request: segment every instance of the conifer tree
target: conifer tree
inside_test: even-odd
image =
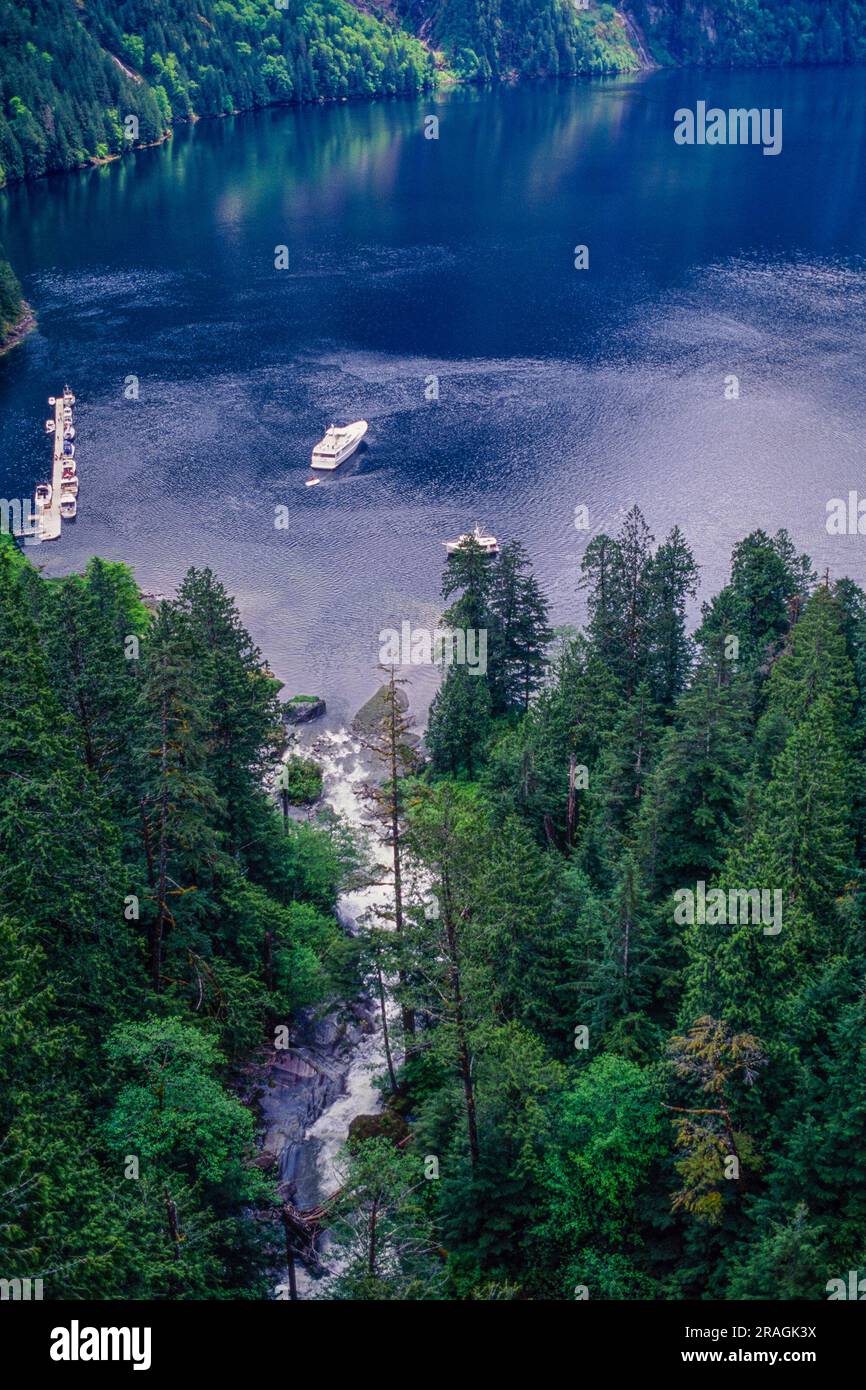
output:
[[[617,673],[620,667],[624,641],[626,596],[624,588],[623,557],[621,547],[617,541],[603,533],[590,540],[582,559],[580,587],[587,590],[588,623],[587,634],[598,657],[612,673]]]
[[[674,527],[670,534],[648,562],[646,580],[648,592],[647,607],[648,674],[656,701],[665,708],[670,708],[685,688],[693,660],[693,643],[686,632],[686,610],[688,600],[696,596],[699,572],[691,551],[678,527]]]
[[[393,918],[395,932],[400,938],[406,929],[404,906],[404,855],[403,844],[404,800],[403,781],[414,767],[416,756],[413,745],[412,722],[405,714],[406,699],[402,689],[406,682],[398,678],[393,666],[380,668],[387,673],[387,682],[382,691],[382,713],[377,725],[371,732],[361,735],[360,742],[385,770],[384,780],[371,782],[365,789],[365,800],[380,828],[383,840],[390,857],[393,888],[393,912],[385,914]],[[402,1007],[403,1031],[408,1040],[415,1032],[413,1011],[405,1002]],[[401,968],[401,986],[405,987],[405,975]]]
[[[472,949],[491,970],[491,986],[498,1016],[529,1026],[549,1045],[567,1054],[575,1021],[575,941],[564,922],[558,899],[561,860],[548,849],[539,847],[526,824],[514,817],[507,819],[496,836],[486,836],[482,826],[478,827],[477,870],[472,879],[473,922]]]
[[[634,837],[634,828],[649,781],[662,730],[660,715],[648,681],[642,681],[631,700],[624,705],[616,724],[606,741],[589,786],[588,824],[582,847],[582,859],[598,881],[609,883],[612,867]]]
[[[722,657],[712,653],[701,662],[691,684],[679,702],[672,725],[662,740],[648,790],[642,798],[637,834],[641,864],[650,881],[659,892],[710,876],[721,866],[742,809],[748,760],[748,740],[751,728],[750,688],[746,677]]]
[[[427,743],[436,771],[449,771],[453,775],[464,770],[471,780],[479,769],[490,724],[490,697],[487,683],[482,675],[473,672],[463,665],[454,665],[448,669],[444,682],[434,698],[430,710],[427,735]]]
[[[579,840],[586,811],[586,790],[592,783],[596,764],[616,717],[617,695],[613,677],[582,636],[566,636],[553,660],[551,681],[540,693],[519,729],[505,733],[495,744],[484,777],[485,785],[495,792],[495,806],[527,816],[537,838],[569,852]]]
[[[413,852],[432,874],[435,911],[424,915],[412,937],[414,962],[409,977],[419,982],[422,1005],[436,1007],[441,1034],[460,1079],[465,1123],[471,1167],[476,1170],[480,1157],[475,1086],[473,1075],[474,1032],[482,989],[472,978],[472,965],[479,961],[466,937],[471,930],[473,910],[468,888],[469,868],[477,835],[477,799],[464,797],[448,782],[437,789],[419,789],[410,812],[410,835]],[[489,988],[486,967],[481,974]]]
[[[581,587],[588,589],[588,634],[596,653],[623,687],[627,698],[631,696],[642,677],[647,674],[649,656],[651,601],[650,579],[653,538],[638,507],[634,506],[625,517],[616,542],[603,534],[592,539],[583,557]]]
[[[494,578],[491,560],[474,538],[470,538],[449,555],[442,582],[442,594],[445,599],[458,595],[446,612],[445,618],[455,628],[480,630],[488,627],[490,620],[490,609]]]
[[[743,614],[749,653],[756,659],[761,660],[769,647],[783,637],[805,601],[813,579],[810,563],[805,556],[797,557],[786,531],[781,531],[771,538],[762,530],[757,530],[736,545],[732,554],[731,587]]]
[[[147,920],[151,985],[157,994],[163,986],[163,964],[167,935],[181,920],[198,918],[207,907],[207,891],[216,870],[217,838],[211,825],[224,812],[204,767],[207,707],[196,662],[201,654],[185,615],[163,602],[155,618],[149,640],[141,689],[142,729],[140,825],[147,894]]]
[[[767,686],[767,713],[783,715],[790,727],[804,717],[815,702],[821,700],[826,702],[837,727],[847,740],[857,697],[857,689],[846,641],[843,609],[830,588],[819,586],[803,607],[798,622],[791,632],[784,651],[774,664]]]
[[[622,559],[622,588],[624,603],[624,649],[622,655],[622,675],[626,696],[630,698],[646,669],[649,637],[648,626],[650,613],[649,570],[653,538],[638,507],[634,506],[626,516],[618,538]]]
[[[686,1034],[671,1037],[668,1053],[673,1074],[698,1090],[699,1105],[666,1105],[666,1109],[677,1114],[676,1143],[682,1154],[676,1165],[684,1183],[673,1198],[673,1210],[681,1207],[699,1219],[715,1225],[721,1220],[726,1182],[730,1177],[733,1191],[742,1191],[750,1168],[759,1164],[750,1137],[740,1129],[736,1111],[737,1090],[754,1084],[767,1061],[761,1041],[750,1033],[733,1033],[725,1023],[706,1015],[697,1018]]]
[[[206,771],[224,811],[225,850],[235,852],[251,838],[257,817],[260,785],[265,771],[276,756],[283,736],[280,723],[277,696],[278,686],[242,624],[235,603],[209,568],[200,571],[190,568],[177,593],[176,612],[184,618],[202,697],[202,738],[207,749]]]
[[[548,626],[547,604],[533,575],[523,546],[516,540],[503,547],[495,562],[489,608],[495,619],[493,665],[490,681],[492,713],[498,713],[514,708],[528,710],[531,697],[539,687],[546,668],[545,650],[553,635]]]
[[[643,1061],[651,1056],[659,1041],[653,1015],[657,1016],[656,995],[665,960],[658,935],[656,919],[642,884],[639,867],[632,853],[626,853],[617,868],[610,893],[591,919],[590,958],[582,1000],[593,1035],[602,1038],[605,1049]]]

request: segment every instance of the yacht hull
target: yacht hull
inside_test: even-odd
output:
[[[361,421],[339,432],[340,439],[336,449],[328,443],[331,432],[312,450],[311,466],[315,469],[333,471],[353,455],[366,434],[368,427],[367,422]]]

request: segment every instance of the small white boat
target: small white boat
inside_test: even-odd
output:
[[[75,476],[77,472],[77,464],[72,460],[68,459],[64,459],[62,465],[62,471],[63,477],[70,476]]]
[[[64,428],[63,434],[65,440],[71,440],[75,438],[75,428],[71,425],[67,424]]]
[[[54,419],[46,419],[45,424],[45,429],[46,433],[51,434],[55,432],[56,425]]]
[[[74,519],[77,512],[77,504],[76,497],[67,491],[61,491],[59,507],[61,518],[69,520]]]
[[[48,404],[53,407],[56,403],[56,397],[50,396],[48,399]]]
[[[38,484],[35,490],[35,500],[37,508],[43,509],[50,505],[53,493],[52,485],[49,483]]]
[[[448,554],[454,554],[470,542],[475,542],[483,551],[487,555],[491,556],[498,553],[498,542],[495,536],[483,533],[480,527],[476,524],[473,533],[461,535],[457,540],[443,543]]]
[[[75,455],[75,444],[66,440],[63,445],[63,455],[65,459],[67,458],[72,459]]]
[[[319,478],[313,478],[306,480],[305,485],[307,487],[312,487],[317,486],[323,481]]]
[[[65,425],[72,422],[72,412],[70,408],[67,407],[63,409],[62,416]]]
[[[313,468],[331,470],[335,469],[353,454],[364,437],[368,429],[368,422],[361,420],[342,427],[330,426],[324,437],[313,449],[311,464]]]
[[[79,482],[78,478],[74,476],[70,478],[64,477],[62,480],[62,485],[61,502],[64,496],[68,496],[77,497],[79,486]]]
[[[74,405],[76,398],[69,388],[65,384],[63,392],[63,399],[64,405]]]

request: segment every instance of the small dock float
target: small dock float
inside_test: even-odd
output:
[[[50,500],[46,503],[37,493],[35,509],[38,520],[38,532],[40,540],[45,541],[59,539],[62,528],[61,496],[64,490],[63,471],[71,460],[65,451],[64,428],[70,427],[72,406],[76,397],[65,387],[62,396],[48,398],[54,412],[54,429],[50,433],[53,446],[53,453]]]

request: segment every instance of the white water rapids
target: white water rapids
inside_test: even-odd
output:
[[[359,838],[361,851],[374,867],[381,865],[383,882],[342,894],[337,903],[337,915],[350,932],[364,918],[374,922],[381,911],[389,909],[393,902],[389,850],[381,841],[362,795],[363,785],[371,779],[369,759],[355,737],[344,731],[321,733],[298,750],[315,758],[323,771],[323,803],[339,814]],[[382,1109],[382,1094],[374,1082],[386,1072],[387,1065],[377,1000],[374,1030],[362,1037],[353,1048],[342,1091],[306,1129],[301,1145],[301,1163],[309,1176],[306,1188],[314,1187],[313,1200],[323,1200],[341,1185],[338,1156],[346,1141],[351,1123],[356,1116],[376,1113]],[[298,1262],[296,1274],[299,1297],[309,1299],[322,1294],[337,1265],[330,1260],[330,1275],[314,1280]],[[389,1021],[395,1011],[393,1004],[387,1004]],[[327,1238],[321,1242],[322,1254],[327,1255]]]

